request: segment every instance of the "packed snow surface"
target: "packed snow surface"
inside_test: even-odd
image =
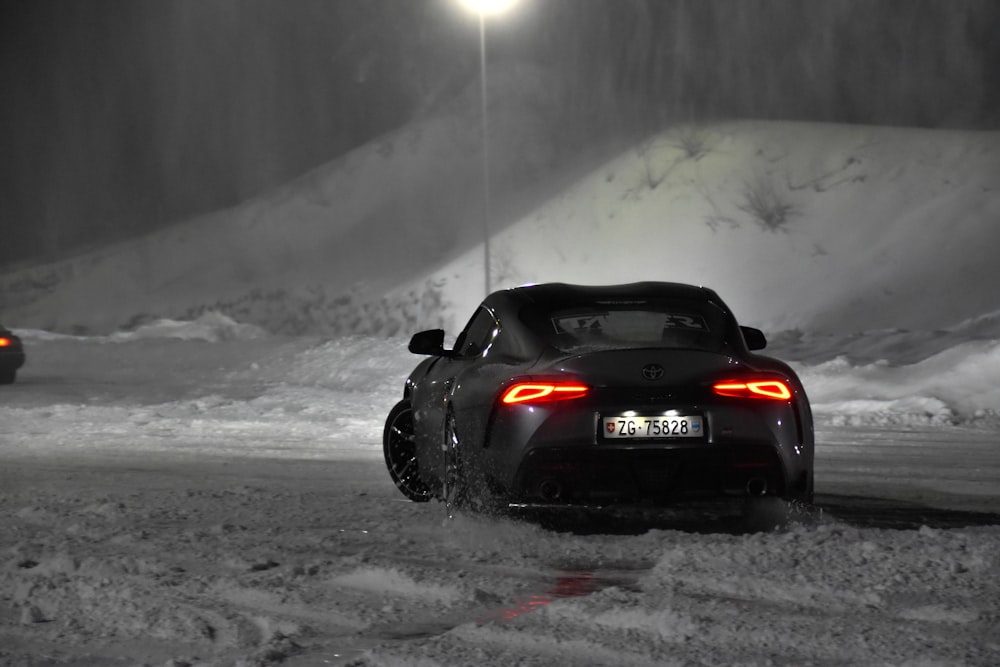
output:
[[[820,665],[996,665],[1000,656],[1000,427],[979,394],[1000,385],[996,343],[969,340],[944,350],[916,336],[912,363],[863,359],[882,345],[880,332],[832,347],[856,351],[859,358],[794,355],[803,340],[792,334],[776,350],[794,361],[818,410],[817,507],[703,507],[616,517],[456,516],[450,520],[439,503],[410,504],[394,489],[381,461],[381,424],[415,361],[402,338],[283,338],[212,313],[194,322],[163,321],[105,337],[75,337],[22,329],[31,360],[15,384],[0,391],[0,665],[553,665],[815,664]]]

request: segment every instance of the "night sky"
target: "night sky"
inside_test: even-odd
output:
[[[418,116],[433,112],[478,79],[479,24],[449,0],[0,0],[0,266],[27,259],[50,259],[85,245],[137,235],[172,221],[229,206],[288,180]],[[1000,4],[990,0],[522,0],[518,13],[489,23],[489,62],[525,61],[558,73],[566,106],[565,124],[593,100],[630,100],[627,122],[651,128],[671,122],[728,117],[776,118],[977,129],[1000,129]]]

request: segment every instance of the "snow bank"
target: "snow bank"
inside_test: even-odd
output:
[[[903,425],[944,424],[974,420],[992,420],[1000,416],[1000,340],[988,341],[970,341],[945,350],[914,364],[895,366],[885,360],[863,365],[853,365],[843,356],[815,365],[797,364],[797,370],[805,386],[817,416],[835,424],[868,425]]]
[[[982,422],[990,425],[1000,419],[1000,340],[965,342],[932,355],[916,363],[899,365],[887,360],[853,365],[845,356],[818,363],[801,362],[793,364],[804,384],[819,422],[827,424],[919,426]],[[387,395],[394,401],[401,396],[403,381],[420,359],[406,350],[406,338],[349,337],[325,342],[301,352],[280,367],[262,370],[263,376],[273,382],[326,388],[356,394],[369,394],[380,404],[385,404]]]
[[[232,318],[215,311],[208,311],[193,320],[179,320],[164,318],[154,319],[134,328],[117,331],[106,336],[88,336],[72,335],[36,329],[18,329],[18,334],[27,341],[83,341],[123,343],[151,339],[164,339],[197,340],[211,342],[260,339],[269,335],[265,330],[255,325],[238,322]]]
[[[911,364],[896,364],[887,360],[854,365],[844,356],[820,363],[800,362],[792,364],[802,379],[820,424],[917,426],[974,423],[994,424],[1000,419],[1000,340],[964,342]],[[387,409],[401,396],[403,380],[421,358],[407,352],[405,337],[383,338],[357,336],[323,342],[297,353],[291,358],[256,371],[259,378],[275,384],[274,392],[291,391],[291,386],[325,388],[348,394],[344,399],[361,403],[367,395],[371,402]]]
[[[206,375],[203,385],[210,386],[222,379],[212,370],[227,360],[233,365],[224,377],[244,387],[260,387],[251,404],[215,396],[211,411],[250,424],[272,415],[294,412],[337,421],[338,440],[368,442],[381,428],[380,421],[402,394],[403,381],[420,359],[407,351],[407,337],[346,336],[328,340],[272,337],[256,326],[238,322],[220,313],[206,313],[194,321],[158,320],[131,330],[98,337],[76,337],[36,330],[17,330],[28,343],[29,364],[22,374],[29,379],[41,353],[54,368],[66,367],[85,345],[85,354],[107,358],[107,363],[119,367],[118,374],[135,374],[140,367],[157,366],[163,383],[181,374],[179,345],[185,342],[216,343],[214,348],[184,346],[185,372]],[[963,340],[963,336],[893,331],[890,337],[885,331],[825,339],[814,346],[820,351],[792,364],[802,379],[820,425],[913,426],[963,424],[995,424],[1000,422],[1000,340]],[[852,361],[846,354],[820,361],[828,351],[838,349],[892,354],[897,349],[904,359],[918,359],[910,364],[889,357],[869,362]],[[780,336],[773,354],[782,358],[794,358],[808,342],[781,343]],[[129,344],[131,352],[101,350],[106,343]],[[181,412],[201,414],[200,398],[194,400]],[[139,411],[122,419],[130,421],[147,419]],[[229,342],[252,346],[246,349],[220,345]]]
[[[131,331],[116,332],[108,337],[111,341],[131,341],[150,338],[177,338],[185,340],[199,340],[213,342],[233,340],[249,340],[266,337],[267,333],[259,327],[249,324],[240,323],[218,312],[211,311],[203,314],[194,321],[182,321],[167,319],[159,319],[139,327]]]

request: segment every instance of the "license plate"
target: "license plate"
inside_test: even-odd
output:
[[[699,438],[703,437],[702,417],[693,415],[671,415],[637,416],[636,415],[602,416],[603,437],[607,439],[687,438]]]

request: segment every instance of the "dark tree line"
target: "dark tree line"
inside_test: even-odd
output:
[[[446,102],[479,76],[478,26],[447,0],[0,0],[0,265],[26,258],[50,258],[83,245],[140,234],[168,222],[228,206],[284,182]],[[566,114],[558,123],[570,126],[578,109],[621,107],[605,120],[652,127],[673,121],[736,117],[782,118],[937,127],[1000,128],[1000,8],[994,0],[522,0],[520,15],[488,25],[490,62],[517,60],[535,63],[557,73]]]

